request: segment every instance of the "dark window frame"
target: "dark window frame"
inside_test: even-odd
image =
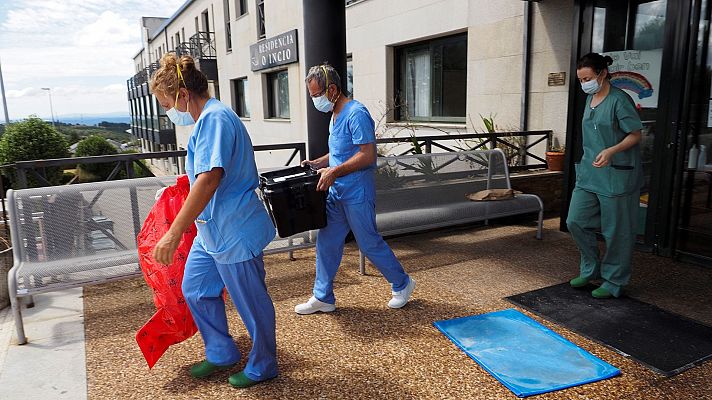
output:
[[[245,87],[243,83],[247,83],[249,88],[249,81],[247,77],[239,77],[241,78],[232,79],[231,83],[233,95],[233,109],[237,115],[241,118],[250,118],[251,116],[249,105],[249,93],[245,93]],[[243,109],[243,102],[246,109]],[[241,102],[241,100],[241,94],[243,98]]]
[[[238,18],[243,15],[247,14],[248,12],[248,4],[247,0],[237,0],[235,4],[237,9],[236,12]]]
[[[346,90],[351,97],[353,98],[353,57],[351,53],[350,52],[347,56],[346,73],[347,71],[347,86]]]
[[[289,78],[288,69],[284,69],[278,70],[266,74],[267,104],[268,111],[267,115],[268,119],[276,119],[287,120],[291,118],[291,107],[289,101]],[[274,93],[274,84],[279,82],[279,76],[286,73],[287,79],[287,116],[280,116],[279,114],[282,110],[278,109],[278,99],[275,98]]]
[[[440,91],[439,97],[442,98],[442,93],[443,81],[442,77],[438,77],[434,70],[434,64],[433,59],[434,49],[446,45],[452,45],[464,40],[465,46],[465,74],[467,74],[467,46],[468,36],[467,32],[463,32],[456,34],[427,40],[396,47],[394,50],[394,80],[393,84],[396,103],[399,105],[395,110],[395,120],[406,122],[432,122],[455,123],[466,123],[466,105],[467,85],[466,81],[462,83],[464,90],[465,106],[462,116],[448,116],[432,115],[429,117],[407,116],[404,95],[405,97],[405,91],[400,89],[404,86],[404,79],[406,72],[406,66],[405,61],[407,53],[428,50],[430,57],[430,73],[431,79],[430,96],[431,108],[433,105],[435,92]]]
[[[231,25],[230,0],[223,0],[224,12],[226,43],[226,51],[231,53],[232,49]]]
[[[266,28],[265,17],[264,6],[265,0],[256,0],[257,16],[257,29],[258,39],[266,38]]]

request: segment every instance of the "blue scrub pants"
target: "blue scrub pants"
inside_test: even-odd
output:
[[[581,253],[580,268],[580,276],[589,279],[603,278],[602,286],[616,297],[620,296],[622,286],[628,284],[631,274],[631,261],[636,239],[636,226],[639,203],[639,193],[622,196],[610,197],[601,195],[576,187],[573,191],[567,221],[568,228]],[[602,259],[600,255],[596,233],[599,228],[605,240],[606,251]]]
[[[247,261],[231,264],[221,264],[216,262],[196,240],[193,244],[186,263],[182,286],[183,294],[205,344],[206,359],[212,364],[224,366],[239,362],[241,354],[229,333],[222,291],[226,288],[236,307],[253,343],[244,372],[247,377],[255,381],[261,381],[275,377],[278,373],[276,356],[275,311],[265,283],[265,272],[262,254]]]
[[[314,297],[323,302],[334,304],[333,281],[341,262],[347,233],[351,230],[354,235],[360,249],[377,268],[391,285],[393,291],[399,291],[405,289],[410,279],[388,245],[377,231],[375,215],[375,205],[373,201],[367,201],[356,204],[345,204],[329,195],[327,199],[327,226],[319,231],[316,246],[316,276],[313,291]]]

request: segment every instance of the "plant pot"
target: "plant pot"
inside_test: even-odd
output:
[[[553,171],[564,171],[564,157],[565,153],[559,152],[546,152],[546,158],[548,170]]]

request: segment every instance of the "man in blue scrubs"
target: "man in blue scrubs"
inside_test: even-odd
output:
[[[207,77],[196,68],[192,58],[183,55],[179,61],[172,52],[161,58],[161,66],[152,78],[151,89],[171,120],[177,125],[194,125],[187,148],[186,170],[191,186],[190,192],[169,230],[154,248],[154,258],[161,264],[172,264],[176,249],[184,232],[194,220],[198,231],[186,263],[182,285],[183,294],[205,344],[205,360],[192,366],[189,373],[196,378],[204,378],[218,371],[232,368],[242,357],[229,332],[222,291],[226,288],[252,340],[253,345],[244,370],[229,377],[228,381],[233,387],[244,388],[273,378],[279,373],[277,368],[274,307],[266,287],[262,251],[275,235],[275,229],[262,203],[255,193],[258,178],[252,145],[244,125],[230,108],[208,94]]]
[[[316,248],[316,276],[312,296],[307,302],[294,307],[297,314],[311,314],[317,312],[330,312],[335,310],[335,298],[333,290],[333,281],[341,262],[345,239],[349,231],[353,232],[360,249],[380,271],[391,285],[392,297],[388,304],[389,308],[401,308],[407,303],[415,287],[415,281],[407,275],[392,251],[377,231],[375,215],[375,178],[376,152],[374,122],[365,106],[343,94],[339,74],[330,65],[319,65],[311,68],[305,80],[315,107],[323,113],[333,112],[329,125],[329,153],[317,159],[303,162],[319,170],[321,176],[316,190],[328,190],[327,203],[327,226],[319,231]]]

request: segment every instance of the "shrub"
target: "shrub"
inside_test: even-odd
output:
[[[68,145],[63,136],[49,124],[34,115],[23,121],[10,124],[5,128],[5,132],[0,139],[0,163],[5,164],[20,161],[62,158],[69,157]],[[45,177],[51,185],[57,185],[61,183],[62,171],[60,167],[44,168]],[[27,181],[29,187],[43,186],[34,177],[28,174]],[[11,175],[11,183],[13,187],[18,187],[14,174]]]
[[[117,154],[117,149],[101,136],[91,135],[78,142],[75,154],[78,157],[109,155],[113,155]],[[102,163],[98,164],[79,164],[78,166],[82,171],[82,176],[89,175],[88,180],[105,180],[115,167],[115,163]]]

